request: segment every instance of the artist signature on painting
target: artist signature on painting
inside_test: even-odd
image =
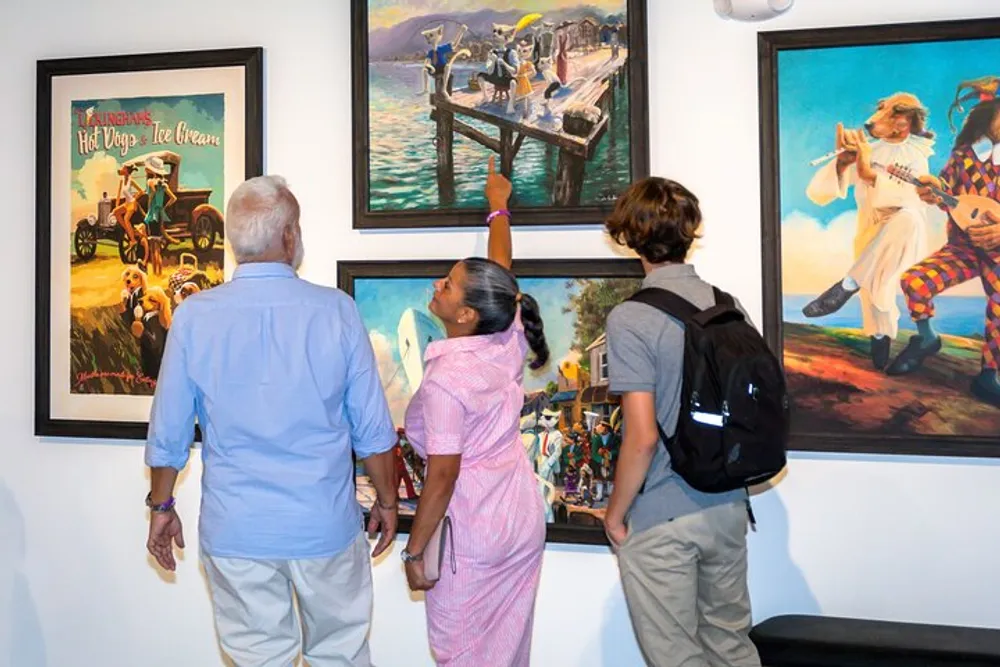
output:
[[[141,372],[135,373],[127,371],[90,371],[77,373],[76,383],[77,387],[82,389],[87,382],[96,379],[119,379],[129,385],[142,385],[155,388],[156,383],[156,379],[146,376]]]

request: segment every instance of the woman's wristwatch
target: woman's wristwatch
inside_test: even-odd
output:
[[[409,549],[404,549],[401,553],[401,557],[404,563],[413,562],[419,562],[423,560],[423,554],[412,555],[408,550]]]

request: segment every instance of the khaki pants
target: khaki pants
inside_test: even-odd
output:
[[[366,537],[362,533],[349,548],[332,558],[311,560],[253,560],[202,556],[211,591],[221,649],[237,667],[289,667],[296,664],[300,653],[309,667],[371,667],[368,641],[373,601],[371,564]]]
[[[619,551],[619,565],[626,599],[635,632],[646,663],[655,667],[761,667],[760,658],[748,635],[752,626],[747,577],[746,534],[748,519],[745,503],[741,501],[714,507],[679,518],[634,535],[630,532]]]

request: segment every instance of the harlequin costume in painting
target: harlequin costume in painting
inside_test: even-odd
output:
[[[917,323],[918,332],[886,371],[890,374],[899,375],[916,371],[925,359],[941,351],[942,343],[932,324],[935,313],[934,296],[975,278],[980,278],[987,300],[981,372],[974,380],[971,389],[974,395],[991,404],[1000,407],[1000,283],[1000,220],[992,220],[991,240],[976,242],[970,234],[959,227],[949,213],[946,244],[938,251],[905,272],[900,281],[912,319]],[[957,139],[952,153],[939,178],[943,190],[952,196],[977,195],[1000,201],[1000,100],[994,99],[995,85],[992,92],[980,88],[980,104],[970,114]]]

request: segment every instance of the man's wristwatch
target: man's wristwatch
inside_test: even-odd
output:
[[[152,500],[151,491],[147,496],[145,500],[146,507],[155,513],[163,513],[171,511],[174,507],[175,503],[175,497],[170,497],[165,503],[153,505]]]
[[[410,553],[406,548],[401,553],[401,557],[404,563],[413,562],[419,562],[423,560],[423,554],[414,555]]]

